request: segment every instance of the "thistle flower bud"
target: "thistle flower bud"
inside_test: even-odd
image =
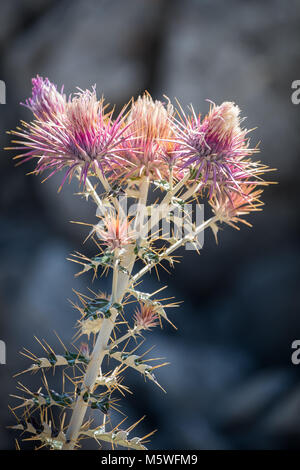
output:
[[[80,354],[84,357],[88,359],[90,357],[89,352],[89,347],[88,343],[82,342],[80,345]]]
[[[251,227],[251,224],[240,217],[250,213],[251,212],[261,210],[262,203],[259,198],[263,191],[256,189],[256,185],[245,185],[241,187],[241,192],[233,192],[230,197],[223,194],[219,197],[215,197],[210,201],[214,214],[218,217],[220,221],[237,228],[235,224],[241,222]]]
[[[154,305],[140,302],[139,304],[139,308],[135,311],[134,317],[135,325],[136,326],[140,329],[145,329],[147,330],[151,328],[156,326],[159,322],[159,317],[156,310]]]
[[[134,240],[133,233],[130,227],[130,223],[127,218],[121,218],[118,213],[117,215],[105,214],[100,223],[95,227],[95,231],[101,242],[105,245],[112,250],[119,249],[129,244]]]

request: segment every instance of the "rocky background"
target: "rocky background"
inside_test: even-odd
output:
[[[237,101],[247,118],[247,128],[258,127],[253,134],[254,142],[261,140],[262,161],[279,169],[274,178],[280,182],[265,191],[266,210],[251,217],[254,229],[242,228],[239,232],[227,227],[220,235],[219,247],[215,245],[212,235],[207,233],[201,257],[189,251],[171,277],[162,272],[162,280],[169,285],[168,294],[184,301],[184,306],[169,314],[180,329],[176,332],[167,327],[152,334],[148,344],[156,344],[154,355],[166,358],[172,363],[157,375],[168,393],[164,394],[135,374],[130,376],[128,383],[137,393],[122,409],[130,415],[130,424],[145,413],[148,417],[138,430],[140,434],[159,429],[148,447],[176,449],[221,449],[300,448],[300,368],[291,364],[291,342],[300,337],[299,292],[299,199],[300,107],[291,103],[291,82],[300,78],[300,5],[298,1],[264,0],[81,0],[9,0],[0,2],[0,77],[7,85],[7,104],[0,106],[0,148],[8,143],[5,130],[15,127],[20,118],[29,118],[29,113],[17,104],[31,94],[31,77],[38,73],[65,87],[67,94],[77,86],[84,88],[97,84],[98,93],[119,106],[147,88],[157,99],[166,94],[171,98],[178,97],[184,106],[192,102],[196,109],[208,110],[207,98],[219,103],[225,100]],[[0,235],[0,337],[7,343],[7,365],[1,365],[0,449],[14,448],[14,433],[5,427],[15,422],[8,410],[9,394],[15,392],[16,380],[11,376],[28,364],[17,353],[23,346],[41,352],[33,339],[34,335],[56,345],[54,330],[67,342],[72,339],[77,316],[67,299],[73,298],[72,289],[84,291],[89,284],[89,277],[73,278],[77,267],[65,260],[70,253],[82,249],[82,241],[86,234],[82,227],[70,224],[70,220],[93,221],[94,207],[73,196],[76,186],[65,186],[63,194],[57,195],[57,180],[53,179],[42,185],[37,177],[24,176],[31,166],[14,168],[8,152],[2,152],[0,163],[1,230]],[[158,282],[150,277],[144,284],[144,289],[154,289]],[[108,290],[108,281],[103,278],[93,287]],[[38,380],[35,376],[23,380],[33,388]],[[92,253],[92,247],[86,244],[85,253]]]

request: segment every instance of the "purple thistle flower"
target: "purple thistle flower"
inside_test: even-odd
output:
[[[60,189],[68,178],[72,177],[76,169],[80,170],[80,181],[84,183],[90,170],[95,173],[99,170],[110,169],[114,165],[122,164],[122,153],[126,147],[124,143],[130,141],[132,135],[127,131],[129,126],[124,124],[126,106],[114,120],[111,112],[106,112],[103,100],[97,100],[95,89],[91,90],[81,91],[67,101],[60,95],[55,86],[48,81],[39,77],[33,80],[33,96],[25,103],[34,113],[37,119],[30,123],[22,122],[24,128],[10,132],[19,139],[12,142],[19,145],[11,148],[23,152],[14,158],[21,159],[21,163],[35,158],[39,159],[34,173],[38,174],[48,170],[50,171],[46,179],[62,169],[67,168]]]
[[[174,130],[179,148],[177,155],[183,169],[191,169],[192,178],[200,179],[200,189],[208,188],[210,198],[216,193],[224,192],[229,195],[231,191],[240,191],[240,182],[258,183],[258,174],[263,173],[266,167],[247,158],[258,150],[249,148],[249,140],[246,136],[248,131],[240,127],[240,109],[234,103],[224,102],[220,107],[213,104],[207,116],[201,122],[201,116],[196,114],[192,107],[192,117],[187,117],[181,108],[182,115],[179,120],[174,118]]]

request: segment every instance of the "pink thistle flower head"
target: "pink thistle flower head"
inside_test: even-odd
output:
[[[33,81],[33,97],[25,104],[35,113],[38,120],[28,124],[24,123],[24,130],[11,132],[21,140],[12,141],[19,145],[11,148],[23,151],[16,158],[22,158],[21,163],[38,157],[35,174],[49,170],[49,177],[66,167],[66,172],[62,182],[61,187],[68,177],[72,177],[76,169],[80,169],[81,179],[84,183],[90,170],[96,173],[99,169],[104,173],[104,167],[109,167],[114,163],[119,163],[123,143],[131,137],[125,137],[125,132],[128,128],[124,124],[124,108],[118,116],[113,121],[111,112],[106,112],[103,100],[97,101],[95,88],[91,91],[81,91],[67,101],[57,91],[55,86],[47,80],[39,77]]]
[[[250,212],[262,210],[261,207],[264,203],[259,198],[263,191],[261,190],[257,190],[257,185],[243,185],[241,188],[241,192],[233,192],[229,197],[223,194],[220,197],[216,196],[210,201],[214,214],[219,218],[220,222],[223,222],[237,228],[236,223],[241,222],[251,227],[251,224],[240,217],[250,213]]]
[[[79,354],[80,354],[86,358],[89,358],[90,354],[89,353],[89,347],[88,343],[84,342],[81,342],[80,347]]]
[[[24,105],[30,109],[37,119],[45,121],[49,119],[54,121],[58,118],[61,118],[65,111],[66,105],[66,98],[63,92],[63,86],[60,93],[54,84],[50,82],[48,78],[43,78],[38,75],[32,79],[32,97],[27,99]]]
[[[133,136],[132,143],[132,148],[129,147],[125,148],[123,173],[128,177],[133,176],[141,176],[144,174],[148,176],[152,179],[161,179],[167,175],[168,171],[168,167],[164,157],[168,146],[168,142],[173,135],[170,121],[170,117],[173,113],[173,106],[169,103],[165,104],[158,100],[153,100],[150,94],[146,93],[139,97],[132,105],[127,118],[126,123],[129,127],[128,132]]]
[[[202,189],[206,187],[209,191],[209,197],[212,198],[215,194],[223,192],[227,194],[234,190],[240,192],[240,184],[247,180],[257,181],[256,177],[263,172],[264,166],[252,161],[248,157],[258,150],[249,148],[249,140],[246,136],[249,131],[241,128],[240,108],[231,102],[225,102],[219,106],[212,104],[208,114],[201,121],[201,116],[196,114],[192,107],[192,117],[186,117],[185,113],[181,121],[175,120],[175,130],[180,146],[179,155],[183,168],[192,168],[194,177],[200,181]]]
[[[133,233],[130,227],[130,223],[126,217],[122,218],[119,214],[115,215],[111,214],[105,214],[100,223],[95,228],[95,232],[102,243],[106,246],[111,250],[120,249],[129,244],[133,242],[134,238]]]
[[[144,303],[140,302],[139,304],[139,308],[135,310],[134,318],[135,326],[136,326],[141,329],[146,329],[146,330],[156,326],[159,324],[159,317],[156,310],[155,306],[149,303]]]
[[[69,154],[73,156],[74,160],[83,166],[84,175],[86,176],[90,167],[96,165],[100,167],[105,157],[109,154],[109,150],[107,144],[110,139],[110,135],[108,125],[108,119],[104,112],[103,100],[99,101],[97,98],[95,88],[93,91],[87,90],[76,94],[68,103],[66,110],[66,118],[65,125],[68,138],[67,144]]]

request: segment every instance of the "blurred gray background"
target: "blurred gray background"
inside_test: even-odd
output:
[[[78,86],[84,88],[97,84],[98,93],[119,106],[146,89],[156,98],[177,97],[184,106],[192,102],[197,110],[208,111],[207,98],[219,103],[225,100],[235,101],[241,108],[248,128],[257,127],[252,136],[253,142],[261,141],[261,160],[278,170],[272,177],[280,183],[265,190],[265,210],[251,217],[254,229],[242,228],[239,232],[228,227],[220,233],[219,246],[215,245],[212,234],[206,233],[204,248],[199,258],[194,252],[187,252],[171,277],[161,271],[163,283],[169,285],[168,294],[184,301],[183,307],[168,313],[179,328],[177,332],[168,327],[149,335],[148,345],[156,344],[153,356],[165,357],[172,363],[157,374],[166,391],[166,395],[136,374],[130,375],[127,384],[136,392],[133,398],[123,399],[123,410],[129,414],[128,425],[146,413],[147,418],[136,433],[140,434],[159,429],[148,447],[162,449],[275,449],[300,448],[300,368],[291,364],[291,342],[300,337],[299,292],[299,201],[300,107],[291,103],[291,82],[300,78],[300,1],[264,0],[109,0],[12,0],[0,2],[0,77],[7,85],[7,104],[0,106],[1,148],[9,143],[5,131],[15,127],[20,119],[31,119],[30,113],[18,104],[31,94],[31,78],[37,74],[46,76],[70,93]],[[66,299],[74,298],[71,289],[85,291],[90,281],[89,276],[73,279],[77,267],[65,259],[76,250],[93,254],[93,245],[81,246],[87,230],[68,222],[73,219],[93,223],[95,208],[73,195],[77,188],[68,184],[58,196],[57,189],[61,175],[41,185],[39,178],[25,175],[33,167],[29,165],[15,168],[9,152],[2,152],[0,163],[1,230],[0,235],[0,337],[7,343],[7,365],[1,365],[0,410],[0,449],[14,448],[14,433],[5,427],[15,421],[8,411],[9,393],[15,393],[16,380],[11,376],[28,364],[17,352],[24,346],[40,354],[41,350],[33,341],[35,335],[57,345],[53,329],[67,342],[72,338],[77,315]],[[147,278],[143,290],[154,290],[158,285],[156,278]],[[109,290],[109,282],[103,278],[92,285],[96,289]],[[21,379],[35,390],[38,376]]]

